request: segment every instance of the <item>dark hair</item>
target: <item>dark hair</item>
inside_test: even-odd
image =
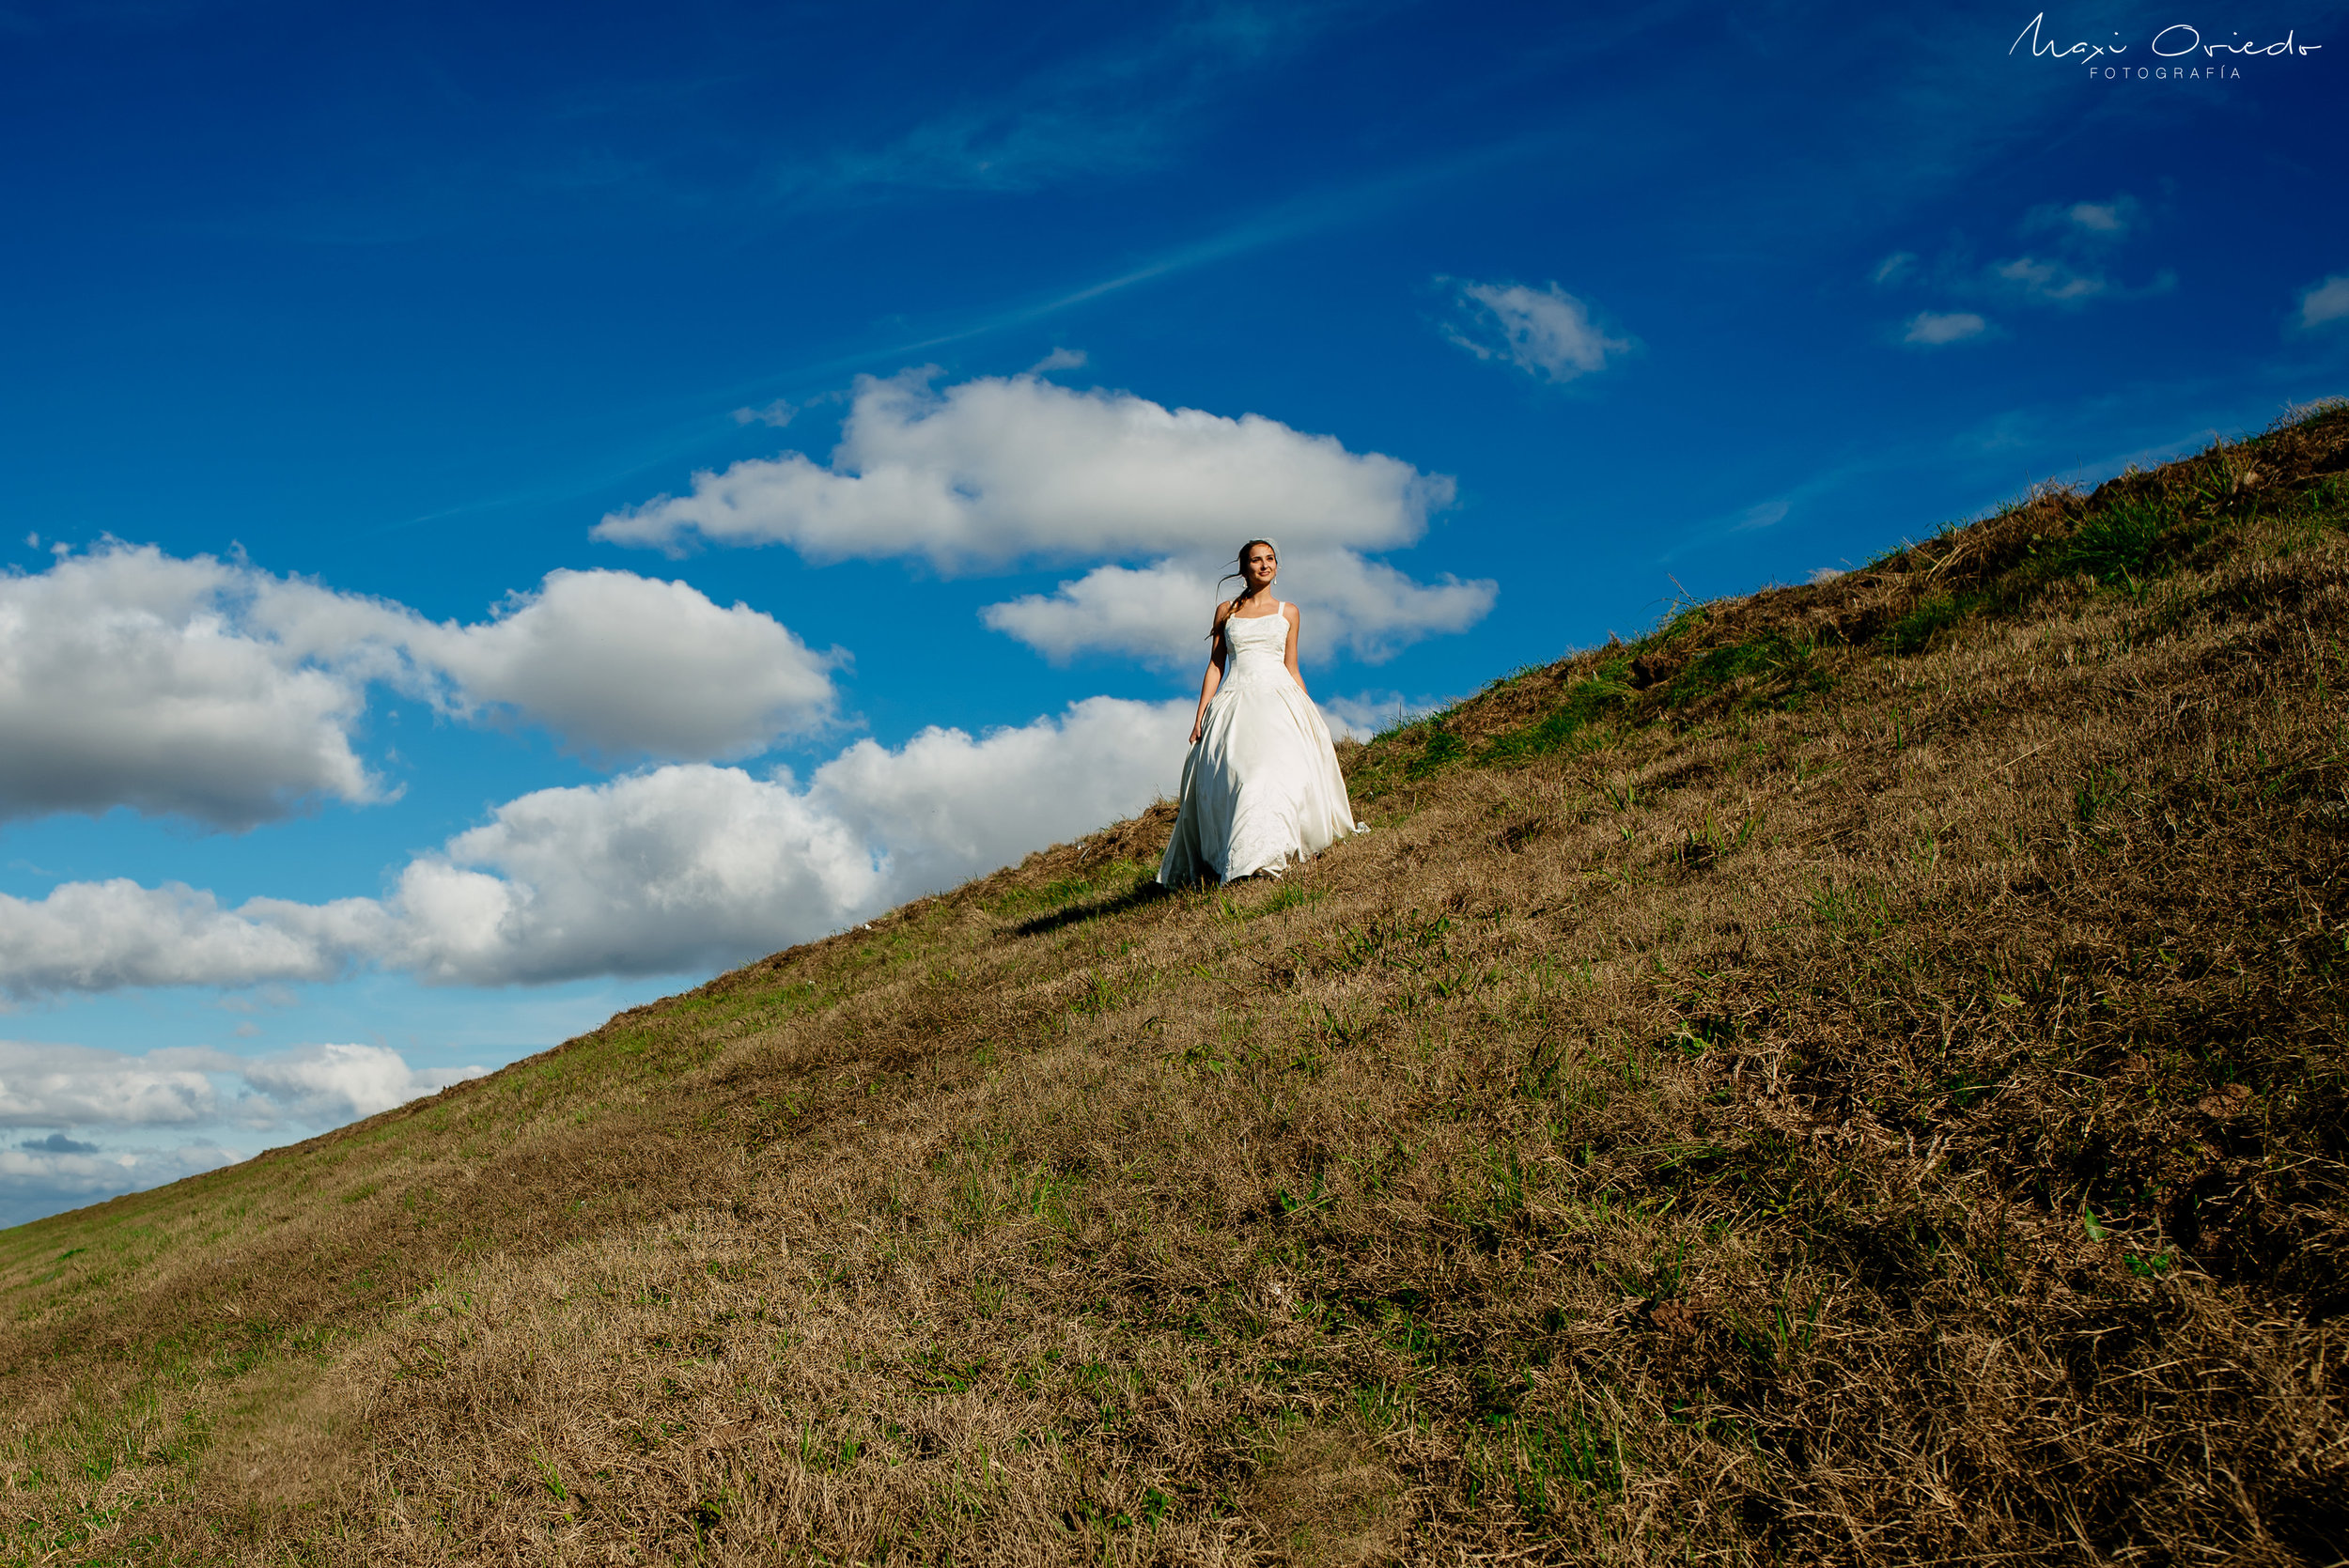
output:
[[[1279,548],[1275,542],[1268,538],[1251,538],[1240,547],[1236,559],[1238,569],[1225,574],[1218,580],[1217,588],[1219,592],[1222,582],[1237,577],[1245,583],[1246,580],[1246,567],[1249,552],[1258,545],[1263,545],[1273,552],[1277,564],[1279,552]],[[1221,633],[1221,621],[1207,635],[1210,642]]]

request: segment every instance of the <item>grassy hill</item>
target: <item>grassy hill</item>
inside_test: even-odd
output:
[[[480,1080],[243,1165],[0,1234],[0,1555],[18,1561],[1354,1560],[2326,1563],[2349,1555],[2349,409],[2336,407],[2085,495],[2052,489],[1828,582],[1684,609],[1651,635],[1511,676],[1441,715],[1346,751],[1353,792],[1376,830],[1275,883],[1153,897],[1166,808],[842,935],[765,959]]]

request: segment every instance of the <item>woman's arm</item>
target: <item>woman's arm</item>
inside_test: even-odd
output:
[[[1301,612],[1293,604],[1284,604],[1282,611],[1289,622],[1285,659],[1286,667],[1301,691],[1305,691],[1299,661],[1299,644],[1301,633]]]
[[[1212,644],[1210,658],[1204,675],[1197,710],[1190,737],[1190,744],[1196,745],[1202,737],[1206,708],[1219,686],[1224,670],[1225,651],[1221,631],[1231,605],[1227,603],[1218,605],[1211,632]]]

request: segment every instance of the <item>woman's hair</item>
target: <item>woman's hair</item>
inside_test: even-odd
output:
[[[1277,566],[1279,548],[1276,542],[1268,538],[1251,538],[1240,547],[1236,558],[1237,570],[1225,574],[1218,580],[1217,588],[1220,594],[1221,582],[1237,577],[1245,583],[1249,552],[1259,544],[1273,551]],[[1220,632],[1220,625],[1206,635],[1211,642]]]

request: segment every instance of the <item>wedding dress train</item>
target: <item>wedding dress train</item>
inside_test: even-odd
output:
[[[1206,708],[1202,736],[1184,762],[1177,819],[1159,874],[1160,883],[1182,887],[1210,877],[1228,882],[1263,871],[1276,876],[1291,862],[1318,853],[1339,838],[1365,830],[1353,819],[1330,733],[1318,710],[1285,666],[1288,619],[1276,605],[1273,614],[1224,620],[1226,656],[1224,675]]]

